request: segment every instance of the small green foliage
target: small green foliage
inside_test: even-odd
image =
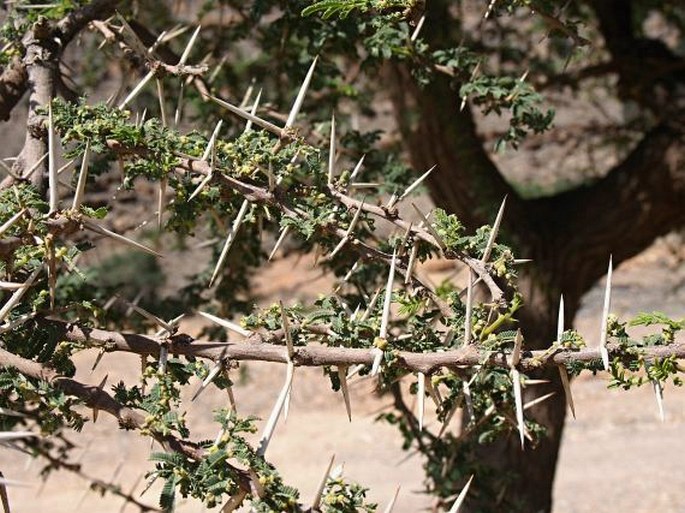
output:
[[[464,227],[455,215],[446,213],[443,209],[437,208],[434,212],[435,228],[437,233],[441,238],[445,244],[448,250],[456,252],[462,250],[464,241],[463,237]]]
[[[328,19],[333,17],[346,18],[351,13],[356,10],[364,14],[374,11],[383,14],[403,12],[412,7],[416,2],[416,0],[321,0],[313,3],[309,6],[302,10],[302,16],[308,16],[314,14],[318,14],[324,19]]]
[[[322,506],[321,513],[373,513],[378,509],[376,504],[366,502],[366,494],[368,490],[356,483],[347,483],[341,478],[329,478],[325,486],[321,502]]]

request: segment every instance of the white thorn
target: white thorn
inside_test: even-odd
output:
[[[186,316],[182,313],[165,324],[168,325],[169,329],[165,328],[162,328],[156,332],[155,337],[159,338],[163,337],[167,334],[171,335],[176,326],[178,326],[180,320]],[[115,297],[114,299],[116,299],[116,295]],[[168,330],[171,329],[172,331]]]
[[[365,364],[360,364],[353,366],[349,371],[347,375],[347,379],[349,380],[350,379],[359,373],[365,366]]]
[[[27,321],[37,316],[39,312],[29,312],[31,313],[24,314],[17,317],[13,320],[0,326],[0,335],[11,331],[20,326]]]
[[[25,487],[29,487],[33,486],[32,484],[27,482],[21,481],[2,478],[0,478],[0,486],[8,486]]]
[[[412,193],[415,189],[419,187],[423,182],[437,167],[437,165],[434,165],[427,171],[417,179],[409,186],[407,188],[399,197],[396,202],[397,203],[401,202],[405,198]]]
[[[273,258],[278,249],[284,240],[289,231],[290,226],[285,226],[281,231],[275,245],[270,254],[268,258],[270,262]]]
[[[341,390],[343,397],[348,418],[351,423],[352,418],[351,411],[351,405],[348,386],[347,379],[347,371],[348,367],[343,365],[339,365],[337,370],[340,383]]]
[[[108,374],[106,374],[101,381],[97,388],[99,390],[97,391],[102,391],[108,379]],[[97,407],[93,407],[92,412],[93,424],[97,421],[99,410]]]
[[[163,222],[163,218],[165,203],[165,197],[167,185],[167,177],[161,179],[159,183],[158,196],[158,202],[157,219],[158,231],[162,231]]]
[[[28,278],[24,284],[14,292],[0,310],[0,322],[3,322],[13,307],[16,306],[31,286],[44,266],[38,266]]]
[[[338,286],[334,292],[337,293],[342,286],[342,284],[347,282],[351,277],[358,267],[360,262],[361,261],[357,260],[350,269],[343,277],[340,284]]]
[[[219,120],[216,125],[214,130],[210,138],[201,158],[202,161],[207,161],[216,143],[217,138],[222,126],[223,120]]]
[[[74,210],[78,210],[83,200],[88,174],[88,163],[90,155],[90,141],[87,141],[82,159],[76,190],[73,200],[72,209]]]
[[[74,158],[72,159],[71,159],[59,168],[57,170],[57,175],[60,176],[67,169],[74,164],[74,163],[76,159]]]
[[[363,210],[364,201],[363,199],[347,229],[345,235],[341,239],[334,249],[327,258],[332,260],[338,252],[343,248],[345,244],[352,235],[358,221]]]
[[[329,186],[333,184],[336,147],[336,135],[335,116],[333,115],[331,119],[331,126],[330,137],[329,150],[328,171],[328,175],[327,182]]]
[[[23,174],[22,177],[26,179],[30,178],[30,177],[44,160],[48,158],[49,154],[47,151],[43,156],[32,165],[30,169]]]
[[[142,316],[154,323],[158,325],[163,330],[170,335],[172,335],[174,331],[174,327],[170,324],[139,306],[134,303],[128,301],[115,294],[115,296],[118,300],[122,302]]]
[[[522,449],[525,447],[525,427],[523,414],[522,397],[519,371],[516,368],[512,367],[511,372],[511,376],[515,401],[516,417]]]
[[[570,382],[566,368],[563,364],[558,367],[560,378],[566,397],[566,401],[574,419],[576,418],[575,409],[572,395],[571,393]],[[560,345],[564,330],[564,299],[562,294],[560,298],[558,317],[557,334],[557,341]]]
[[[398,485],[393,496],[393,497],[388,505],[384,511],[384,513],[392,513],[399,494],[401,486],[399,485]]]
[[[481,262],[486,263],[490,257],[500,226],[502,220],[507,198],[506,196],[505,196],[500,206],[498,213],[494,222],[492,228]]]
[[[301,108],[303,101],[312,78],[315,67],[318,60],[318,56],[314,58],[314,59],[311,65],[299,90],[295,100],[288,116],[285,126],[286,129],[292,127]]]
[[[240,109],[245,109],[247,106],[252,96],[255,81],[254,77],[253,77],[239,105]]]
[[[18,212],[13,215],[13,216],[0,226],[0,237],[10,228],[27,212],[27,208],[23,208]]]
[[[55,134],[52,107],[52,99],[48,105],[48,116],[49,120],[48,135],[48,160],[49,190],[49,212],[51,213],[57,211],[58,207],[58,200],[59,196],[56,166]]]
[[[202,311],[198,311],[198,315],[199,314],[208,319],[223,327],[232,331],[244,337],[248,337],[252,335],[252,332],[243,328],[237,324],[227,320],[213,315]]]
[[[279,301],[280,310],[282,327],[286,344],[288,361],[292,361],[292,358],[294,354],[294,347],[291,333],[289,323],[285,309],[282,301]]]
[[[139,83],[119,105],[117,109],[123,110],[129,102],[130,102],[139,94],[142,89],[154,76],[154,71],[149,71],[143,78]]]
[[[391,302],[392,300],[393,284],[396,262],[396,250],[394,250],[386,285],[384,303],[379,336],[383,339],[387,338]]]
[[[575,408],[571,390],[569,377],[566,369],[563,365],[558,367],[560,375],[561,382],[564,389],[567,403],[574,419],[576,418]]]
[[[409,260],[407,267],[407,271],[405,277],[405,284],[409,284],[412,277],[418,251],[418,241],[415,241],[413,245],[410,253]]]
[[[9,431],[5,432],[0,432],[0,441],[4,441],[3,442],[27,438],[38,437],[39,435],[35,433],[28,431]]]
[[[467,412],[469,418],[469,422],[473,422],[475,419],[475,411],[473,406],[472,393],[471,395],[470,385],[468,381],[464,380],[462,383],[462,391],[464,395],[464,401],[466,406]]]
[[[371,353],[374,357],[370,374],[372,376],[376,376],[380,370],[381,365],[383,356],[383,351],[375,346],[371,351]]]
[[[471,341],[472,321],[473,294],[474,280],[473,270],[469,268],[467,290],[466,307],[464,333],[464,346],[469,345]]]
[[[163,127],[168,127],[167,123],[165,103],[165,96],[163,84],[162,80],[160,78],[156,78],[156,83],[157,93],[159,104],[161,121]]]
[[[287,365],[286,379],[283,388],[282,388],[262,434],[258,450],[258,455],[264,456],[269,444],[281,413],[288,394],[289,394],[292,385],[294,370],[294,365],[291,360]]]
[[[211,181],[213,177],[213,173],[210,171],[202,180],[198,185],[196,189],[193,192],[188,199],[188,202],[192,201],[195,197],[197,197],[207,184]]]
[[[556,395],[556,392],[551,392],[549,393],[544,395],[536,398],[523,405],[523,410],[525,411],[532,407],[545,401],[555,395]]]
[[[174,114],[174,125],[177,127],[180,121],[183,108],[184,95],[185,91],[185,82],[181,82],[180,85],[177,101],[177,105]]]
[[[164,257],[159,253],[139,243],[121,235],[111,231],[101,226],[100,226],[88,219],[82,219],[81,221],[84,226],[88,229],[101,235],[107,236],[113,239],[130,246],[160,258]]]
[[[256,117],[256,114],[257,110],[261,97],[262,93],[262,89],[260,89],[256,97],[251,109],[250,113],[251,115]],[[247,120],[244,132],[245,133],[250,131],[252,126],[252,122],[251,120]]]
[[[420,19],[416,26],[410,38],[410,40],[412,43],[416,41],[420,33],[425,22],[425,13]]]
[[[397,195],[393,192],[393,193],[388,201],[385,208],[388,210],[392,209],[396,204],[398,200],[398,199]]]
[[[417,403],[417,415],[420,432],[423,430],[425,410],[425,403],[426,381],[426,376],[422,371],[417,373],[418,378]]]
[[[318,510],[326,483],[327,483],[330,473],[335,457],[335,455],[332,455],[328,465],[320,483],[315,496],[312,502],[311,510],[314,511]]]
[[[665,414],[663,398],[663,387],[661,383],[657,380],[652,380],[652,383],[654,391],[658,409],[661,422],[665,422]]]
[[[179,66],[184,66],[187,61],[194,45],[200,30],[201,30],[201,26],[198,26],[192,35],[188,43],[185,48],[183,53],[178,63]]]
[[[474,478],[473,474],[469,479],[467,483],[462,490],[450,509],[448,513],[458,513],[459,510],[465,499],[472,482]]]
[[[218,362],[210,371],[202,382],[200,386],[192,397],[191,401],[195,401],[198,396],[202,393],[223,369],[223,362]]]
[[[168,347],[166,343],[160,344],[159,357],[159,372],[164,375],[166,372],[168,357]]]
[[[245,214],[249,206],[249,200],[244,200],[228,235],[219,258],[216,265],[208,286],[211,287],[215,281],[232,245],[235,240],[238,231],[242,223]]]
[[[430,232],[439,248],[444,251],[446,249],[446,245],[435,229],[425,216],[414,203],[411,204],[424,223],[429,232]]]
[[[491,0],[489,4],[483,17],[483,19],[488,19],[491,13],[494,8],[497,1],[498,0]]]
[[[600,352],[605,370],[609,371],[609,358],[606,345],[607,341],[607,337],[608,319],[611,302],[612,273],[613,271],[612,256],[610,256],[607,274],[604,301],[601,324],[600,341]]]
[[[282,129],[271,123],[247,112],[225,101],[213,96],[209,95],[208,98],[233,113],[249,121],[251,121],[256,125],[280,137],[283,133]]]
[[[366,321],[369,317],[381,292],[381,288],[377,288],[370,300],[368,305],[365,311],[360,320],[360,322],[362,322]]]
[[[350,175],[349,182],[350,184],[353,183],[356,178],[360,172],[364,161],[366,156],[365,153],[359,160],[355,167]]]

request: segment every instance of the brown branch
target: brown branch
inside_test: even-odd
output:
[[[38,455],[49,462],[51,467],[60,470],[65,470],[73,474],[88,482],[91,489],[96,488],[99,490],[106,491],[125,500],[126,502],[138,507],[141,512],[146,512],[150,511],[159,512],[163,511],[158,508],[144,503],[132,494],[133,490],[129,493],[123,491],[120,486],[86,474],[81,468],[81,464],[67,461],[62,456],[56,457],[50,454],[50,448],[41,446],[44,444],[30,444],[30,450],[22,447],[16,446],[17,449],[35,458],[31,451],[37,451]]]
[[[105,19],[114,14],[117,5],[122,0],[94,0],[89,3],[73,11],[57,23],[56,27],[58,34],[62,41],[62,45],[66,45],[70,41],[93,20]]]
[[[120,0],[94,0],[93,2],[77,9],[58,22],[53,32],[52,30],[51,38],[58,38],[61,46],[59,50],[60,54],[76,35],[93,19],[105,18],[111,15]],[[29,88],[26,58],[15,58],[0,76],[0,120],[4,121],[9,119],[11,112],[24,94]]]
[[[548,26],[550,26],[552,30],[557,30],[573,40],[574,44],[579,47],[591,45],[591,41],[580,36],[574,29],[567,25],[557,17],[551,14],[546,12],[539,2],[535,1],[531,1],[530,4],[532,12],[540,16]]]
[[[5,121],[9,119],[12,110],[24,94],[27,88],[27,80],[28,78],[24,64],[20,58],[15,57],[9,65],[4,70],[0,78],[0,120]]]
[[[685,160],[682,153],[685,148],[685,125],[681,122],[664,122],[649,132],[629,155],[603,178],[590,186],[586,185],[551,197],[529,201],[528,218],[532,230],[527,237],[560,254],[555,269],[562,282],[562,290],[566,296],[578,298],[605,272],[609,255],[613,254],[615,265],[635,255],[651,244],[654,239],[685,224]]]
[[[243,341],[225,343],[199,340],[185,334],[179,334],[169,338],[166,342],[172,354],[205,358],[213,360],[258,361],[288,363],[288,351],[283,342],[283,330],[277,330],[266,335],[255,333]],[[160,340],[146,335],[117,332],[85,327],[53,319],[39,321],[54,331],[60,339],[100,347],[108,351],[120,351],[157,357],[160,350]],[[444,367],[452,369],[488,365],[509,368],[511,363],[507,355],[481,350],[472,344],[461,348],[432,353],[397,352],[395,365],[407,371],[431,374]],[[369,349],[337,347],[310,344],[296,347],[292,359],[296,366],[334,366],[373,365],[374,356]],[[524,352],[518,367],[521,371],[530,371],[541,368],[578,363],[588,364],[601,361],[599,347],[574,350],[561,349],[555,352],[545,350]],[[648,361],[670,357],[685,358],[685,343],[681,342],[668,345],[647,347],[639,349],[639,356]],[[626,356],[619,343],[608,343],[609,355],[632,359],[637,356]],[[317,330],[319,335],[324,336],[325,330]]]
[[[347,207],[354,206],[384,219],[399,227],[404,231],[410,229],[411,235],[425,241],[435,247],[439,247],[433,236],[427,232],[399,218],[397,212],[366,204],[362,206],[361,202],[331,188],[330,190],[332,197],[338,200]],[[263,203],[276,207],[285,215],[295,218],[303,217],[287,206],[284,199],[278,195],[278,189],[273,193],[263,188],[240,181],[225,174],[220,174],[220,179],[227,185],[241,194],[248,200]],[[502,301],[504,296],[503,292],[490,275],[485,265],[477,259],[447,251],[445,257],[458,259],[471,268],[483,281],[491,293],[493,302],[498,304]],[[369,245],[363,241],[347,234],[346,230],[336,226],[328,225],[323,228],[339,238],[347,238],[351,246],[356,248],[361,255],[372,259],[385,261],[389,263],[392,259],[392,255],[381,251]],[[205,161],[195,158],[185,156],[181,158],[180,168],[206,175],[212,171],[211,165]],[[405,265],[400,262],[397,269],[402,275],[406,275],[407,269]],[[425,289],[430,289],[422,284]]]
[[[205,65],[198,65],[200,66],[172,64],[161,60],[153,59],[148,55],[139,55],[127,44],[119,34],[111,30],[109,26],[104,22],[100,21],[94,21],[92,25],[103,35],[108,42],[116,42],[126,56],[138,64],[142,61],[148,70],[153,71],[158,75],[165,74],[182,77],[199,77],[206,73],[209,68]]]
[[[13,368],[25,376],[45,381],[66,394],[79,398],[89,407],[105,412],[116,418],[122,428],[139,430],[145,427],[145,417],[142,413],[122,405],[107,392],[96,385],[88,385],[71,378],[62,376],[54,370],[44,365],[18,356],[0,347],[0,368]],[[162,445],[193,459],[201,459],[204,455],[204,451],[196,444],[170,435],[152,434]],[[227,463],[235,473],[242,488],[250,492],[250,477],[247,472],[234,467]]]

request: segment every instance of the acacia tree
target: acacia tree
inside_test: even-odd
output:
[[[426,489],[436,496],[436,509],[547,511],[566,403],[573,407],[568,377],[584,370],[610,370],[614,387],[652,383],[660,401],[663,382],[675,376],[685,348],[674,339],[684,323],[657,313],[638,316],[632,323],[661,326],[655,334],[634,341],[605,305],[602,332],[588,349],[579,333],[565,329],[583,294],[605,271],[610,252],[618,263],[682,223],[682,61],[674,50],[640,33],[650,2],[575,2],[560,10],[551,2],[418,2],[414,1],[206,2],[189,14],[173,5],[98,0],[37,5],[22,1],[6,4],[0,114],[5,120],[24,95],[29,96],[25,144],[4,181],[0,195],[4,303],[0,310],[3,428],[31,430],[7,435],[16,448],[44,458],[48,469],[81,470],[70,462],[69,433],[86,423],[83,406],[115,415],[122,428],[136,430],[160,442],[149,477],[165,481],[159,506],[170,510],[178,493],[230,511],[249,502],[256,511],[362,511],[375,509],[365,501],[363,488],[326,473],[319,494],[307,505],[266,460],[266,451],[298,366],[320,366],[349,406],[347,379],[354,374],[370,375],[395,398],[396,410],[385,416],[426,459]],[[613,95],[630,107],[618,124],[573,127],[569,134],[585,138],[577,147],[592,152],[620,139],[619,163],[599,178],[554,195],[529,199],[501,176],[477,128],[484,115],[496,113],[504,120],[495,135],[497,151],[543,137],[559,140],[549,105],[592,89]],[[213,385],[231,391],[231,368],[242,359],[285,362],[287,378],[270,418],[263,425],[237,416],[233,407],[217,412],[219,435],[212,441],[194,440],[179,412],[180,391],[195,375],[202,380],[198,393]],[[250,276],[273,256],[287,237],[294,251],[317,252],[319,265],[339,277],[335,292],[311,305],[278,304],[260,311],[249,308]],[[156,295],[155,262],[170,241],[158,234],[216,239],[209,264],[167,299]],[[141,355],[141,384],[106,387],[74,381],[73,353],[95,347],[102,353],[124,351]],[[156,229],[129,223],[107,187],[139,190],[145,182],[156,183]],[[438,255],[468,270],[465,282],[430,287],[415,264]],[[179,316],[200,310],[217,324],[204,343],[178,331]],[[424,180],[440,208],[430,215],[415,208],[413,223],[399,210]],[[382,139],[373,127],[379,103],[391,100],[401,137]],[[120,88],[103,104],[87,97],[115,62],[122,68]],[[99,267],[89,264],[87,251],[118,242],[135,251]],[[677,3],[661,2],[658,21],[680,38],[684,13]],[[435,433],[422,426],[426,396],[434,400],[443,429]],[[400,379],[410,380],[419,406],[413,413],[406,404]],[[150,279],[122,278],[122,268],[150,269]],[[96,484],[145,508],[149,507],[109,483]],[[459,434],[445,429],[457,411],[465,416]],[[261,445],[251,448],[243,434],[260,427]],[[407,152],[418,175],[402,164],[401,151]],[[70,162],[57,170],[58,145]],[[657,70],[646,75],[635,65],[639,60]],[[187,25],[202,22],[194,31],[174,25],[179,19]],[[263,243],[262,231],[273,235],[270,247]],[[566,300],[560,317],[557,303],[562,292]],[[497,242],[500,229],[511,248]]]

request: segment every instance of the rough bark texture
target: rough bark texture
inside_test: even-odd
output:
[[[15,174],[22,176],[31,169],[30,182],[42,193],[46,188],[47,159],[41,161],[47,150],[47,136],[45,116],[39,113],[37,109],[46,107],[54,95],[56,87],[62,83],[59,73],[59,61],[66,46],[78,34],[94,19],[105,18],[112,15],[119,0],[95,0],[75,10],[53,25],[46,20],[39,20],[27,32],[22,41],[24,54],[22,58],[16,58],[5,69],[0,77],[0,120],[8,120],[12,110],[27,91],[29,92],[29,106],[26,127],[26,137],[24,146],[13,166]],[[7,177],[0,186],[3,189],[13,182],[13,177]]]
[[[514,247],[520,257],[533,258],[533,263],[523,269],[519,284],[527,304],[519,316],[528,347],[539,348],[549,345],[555,338],[557,307],[561,292],[566,298],[566,319],[573,319],[583,295],[605,273],[610,253],[616,265],[648,247],[655,238],[685,224],[685,113],[672,85],[680,80],[682,67],[673,66],[673,55],[658,48],[660,43],[643,40],[626,55],[625,49],[637,40],[632,36],[630,2],[592,2],[605,35],[607,47],[616,58],[609,67],[620,76],[619,96],[640,94],[643,107],[659,114],[659,120],[630,154],[601,180],[552,197],[529,200],[519,197],[504,179],[484,149],[469,109],[459,110],[461,99],[447,79],[438,78],[425,88],[418,88],[408,70],[401,66],[386,67],[384,81],[392,97],[399,126],[413,165],[418,170],[438,164],[438,170],[429,177],[428,186],[436,205],[458,215],[470,230],[492,220],[503,195],[509,196],[502,234]],[[522,451],[516,436],[484,449],[478,456],[501,472],[516,472],[516,482],[505,491],[507,503],[520,503],[523,512],[549,512],[552,506],[551,494],[565,414],[564,396],[557,372],[548,370],[544,376],[552,384],[533,390],[537,396],[556,391],[556,399],[544,402],[534,409],[532,416],[547,427],[547,435],[536,448]],[[438,45],[448,40],[451,20],[446,5],[435,2],[428,11],[431,36]],[[646,78],[643,67],[636,73],[636,55],[642,59],[650,58],[654,68],[664,72]],[[492,499],[484,499],[491,509],[498,510]],[[465,506],[477,510],[482,504],[472,504]]]

